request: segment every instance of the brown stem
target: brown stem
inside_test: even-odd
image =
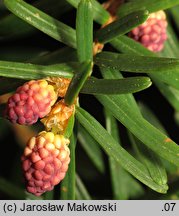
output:
[[[103,2],[103,6],[112,16],[116,16],[116,13],[120,5],[124,3],[124,0],[110,0],[106,1],[104,4]]]
[[[103,6],[110,14],[111,15],[107,22],[103,25],[100,27],[102,28],[116,20],[117,16],[116,15],[117,10],[122,3],[124,3],[124,0],[109,0],[104,3],[103,2]],[[94,56],[98,53],[102,51],[104,47],[104,44],[102,44],[97,41],[94,44],[93,50],[93,54]]]

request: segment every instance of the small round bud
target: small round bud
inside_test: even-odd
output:
[[[6,117],[13,123],[16,123],[24,125],[29,125],[33,124],[37,122],[38,118],[42,118],[47,115],[50,111],[52,106],[55,102],[57,98],[57,96],[54,90],[53,86],[49,85],[47,81],[43,80],[34,80],[27,82],[16,90],[15,94],[11,96],[8,100],[8,101],[5,112]]]
[[[135,28],[129,33],[129,37],[130,37],[139,42],[144,46],[150,50],[154,52],[160,52],[164,47],[164,43],[167,39],[167,23],[166,16],[164,12],[165,11],[160,11],[150,14],[149,18],[141,25]]]
[[[37,196],[39,196],[45,192],[53,189],[55,185],[56,185],[64,178],[66,173],[68,169],[68,165],[70,161],[70,152],[68,147],[69,139],[67,139],[62,135],[55,135],[51,132],[47,132],[43,131],[36,137],[32,137],[28,142],[23,154],[22,159],[22,167],[25,179],[27,191]],[[32,148],[32,142],[33,144],[35,140],[35,143]],[[41,144],[39,148],[39,143]]]

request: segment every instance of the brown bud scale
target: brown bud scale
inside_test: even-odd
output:
[[[67,106],[64,101],[64,99],[61,100],[55,104],[50,113],[44,118],[40,121],[45,125],[47,131],[52,131],[50,130],[56,131],[61,134],[63,134],[68,124],[68,122],[73,113],[74,113],[75,109],[75,105]]]

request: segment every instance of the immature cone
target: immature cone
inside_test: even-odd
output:
[[[13,123],[16,123],[26,125],[30,125],[36,122],[37,122],[38,118],[42,118],[47,115],[50,111],[51,110],[51,106],[56,102],[57,96],[52,85],[49,85],[47,81],[43,80],[33,80],[28,82],[27,82],[21,86],[16,90],[16,93],[9,98],[6,109],[5,114],[9,120]]]
[[[135,28],[129,33],[129,37],[130,37],[144,45],[145,47],[154,52],[158,52],[162,50],[164,46],[164,42],[166,41],[167,37],[167,33],[166,31],[167,27],[167,23],[166,16],[164,12],[165,11],[158,11],[158,12],[150,14],[150,15],[146,22],[145,22],[141,25]]]
[[[47,132],[43,131],[36,137],[32,137],[27,144],[22,157],[22,166],[26,183],[26,188],[28,192],[33,194],[39,196],[45,192],[53,189],[55,185],[56,185],[64,178],[66,173],[68,169],[68,165],[70,161],[70,152],[68,147],[69,139],[65,139],[63,135],[55,135],[51,132]]]

